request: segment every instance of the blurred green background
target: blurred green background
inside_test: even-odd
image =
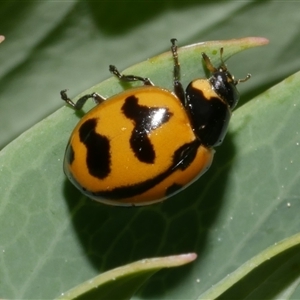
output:
[[[114,64],[122,69],[160,53],[169,49],[169,39],[176,36],[180,46],[202,41],[229,39],[250,36],[262,36],[270,39],[270,45],[252,50],[237,56],[229,62],[230,69],[239,79],[249,72],[253,76],[251,80],[239,87],[242,94],[241,104],[268,87],[300,69],[300,16],[300,1],[262,1],[125,1],[9,1],[0,1],[0,33],[7,38],[0,46],[0,126],[1,130],[0,141],[0,149],[31,126],[65,104],[59,98],[59,90],[66,88],[70,89],[70,95],[74,96],[95,84],[109,77],[108,64]]]

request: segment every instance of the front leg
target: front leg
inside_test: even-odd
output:
[[[174,64],[173,71],[173,81],[174,91],[176,95],[184,106],[185,108],[187,105],[185,96],[185,92],[181,82],[180,81],[180,65],[178,57],[177,49],[177,45],[176,44],[177,40],[174,38],[172,39],[171,40],[171,50],[173,57]]]
[[[144,85],[147,85],[154,86],[154,85],[150,79],[134,75],[125,75],[119,72],[117,68],[113,65],[110,65],[109,67],[109,71],[114,75],[120,80],[126,82],[140,81],[143,82]]]
[[[61,99],[71,106],[76,110],[78,110],[82,109],[82,108],[88,99],[93,98],[96,104],[99,104],[106,100],[105,98],[100,95],[96,93],[89,94],[85,95],[78,99],[76,103],[75,103],[68,97],[66,91],[68,90],[63,90],[59,93],[61,94]]]

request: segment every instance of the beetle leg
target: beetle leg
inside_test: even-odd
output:
[[[138,76],[132,75],[125,75],[119,72],[117,68],[113,65],[110,65],[109,67],[109,71],[114,75],[120,80],[126,82],[140,81],[143,82],[144,85],[147,85],[154,86],[154,85],[150,79]]]
[[[75,102],[74,102],[68,97],[66,91],[68,90],[63,90],[59,93],[61,94],[61,99],[71,106],[76,110],[78,110],[82,109],[82,108],[88,99],[93,98],[95,103],[98,104],[99,104],[106,100],[105,98],[100,95],[96,93],[89,94],[85,95],[80,98]]]
[[[180,100],[184,106],[185,107],[186,107],[186,103],[185,92],[181,82],[180,81],[180,65],[178,57],[177,49],[177,45],[176,44],[177,40],[174,38],[172,39],[171,40],[171,50],[173,57],[174,64],[173,73],[173,79],[174,91],[176,95]]]

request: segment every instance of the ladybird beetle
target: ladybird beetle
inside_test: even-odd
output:
[[[174,63],[173,72],[174,92],[164,88],[155,86],[150,79],[134,75],[122,75],[115,66],[109,65],[110,72],[120,80],[128,82],[138,81],[143,82],[142,86],[129,89],[107,99],[96,93],[89,94],[82,97],[75,103],[67,97],[66,90],[61,91],[61,98],[75,109],[79,111],[90,97],[98,104],[86,114],[79,122],[73,132],[67,145],[64,160],[64,172],[72,183],[84,194],[90,198],[111,205],[146,205],[161,201],[173,195],[189,185],[209,169],[214,155],[214,147],[221,144],[225,136],[232,111],[240,98],[236,86],[240,82],[246,81],[250,74],[244,79],[237,80],[230,74],[225,65],[222,58],[223,48],[220,49],[221,66],[215,68],[206,54],[202,52],[202,58],[211,76],[207,79],[198,78],[189,83],[185,91],[180,81],[180,67],[177,51],[176,39],[171,39],[171,51]]]

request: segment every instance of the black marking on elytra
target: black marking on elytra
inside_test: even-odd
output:
[[[185,144],[182,146],[174,152],[173,161],[176,161],[177,163],[177,167],[181,169],[182,170],[184,170],[192,163],[196,156],[198,147],[192,147],[188,145],[190,144]]]
[[[152,131],[156,129],[169,120],[172,115],[167,108],[161,107],[150,107],[138,104],[138,98],[134,96],[128,96],[125,100],[122,110],[125,116],[130,119],[134,122],[134,128],[131,135],[130,140],[130,145],[136,157],[142,162],[150,164],[154,163],[155,159],[155,151],[153,146],[148,136]]]
[[[73,165],[72,164],[75,158],[75,154],[74,149],[71,144],[68,144],[67,149],[66,147],[65,159],[69,165]]]
[[[195,133],[204,145],[209,147],[213,147],[219,145],[223,140],[225,136],[229,122],[231,114],[230,110],[228,105],[218,97],[214,97],[207,99],[201,90],[193,87],[192,83],[190,83],[186,90],[189,113],[191,120]]]
[[[90,119],[84,122],[81,126],[79,130],[80,141],[86,146],[87,152],[86,162],[89,172],[91,175],[100,179],[103,179],[108,176],[111,170],[110,142],[108,138],[104,136],[97,133],[96,131],[96,127],[99,120],[94,118],[95,119]]]
[[[179,184],[175,183],[172,184],[172,185],[167,188],[166,192],[166,196],[168,196],[172,195],[178,191],[183,188],[183,186]]]
[[[116,200],[127,198],[139,195],[154,187],[169,176],[175,171],[179,169],[184,169],[188,167],[192,163],[195,158],[195,154],[198,148],[202,144],[197,140],[192,141],[192,142],[185,144],[178,149],[175,153],[173,157],[173,161],[171,166],[162,173],[154,177],[142,182],[131,185],[117,187],[113,189],[104,191],[92,192],[89,194],[92,196],[101,197],[105,199]]]

